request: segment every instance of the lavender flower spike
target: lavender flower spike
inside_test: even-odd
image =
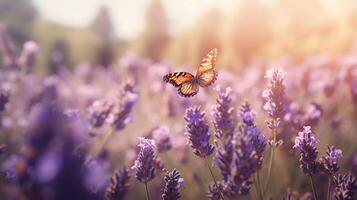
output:
[[[154,178],[156,174],[155,163],[156,155],[155,148],[155,143],[153,140],[140,137],[139,139],[140,141],[138,146],[140,147],[140,151],[138,157],[133,166],[132,169],[136,170],[135,177],[136,175],[136,179],[144,183],[146,183],[150,181]]]
[[[262,95],[265,101],[264,109],[266,110],[271,118],[277,119],[282,117],[283,111],[284,93],[285,95],[285,87],[283,83],[286,73],[281,69],[271,69],[267,71],[265,78],[267,78],[268,82],[267,89],[263,91],[263,95]]]
[[[353,200],[354,193],[352,192],[357,189],[357,181],[355,177],[351,174],[346,174],[344,175],[339,175],[336,177],[334,177],[333,182],[336,186],[335,193],[334,195],[336,200]]]
[[[331,175],[337,172],[339,169],[338,161],[342,158],[342,150],[338,149],[337,149],[333,146],[328,146],[328,149],[325,156],[320,159],[320,167],[322,171],[329,175]]]
[[[131,119],[130,114],[133,107],[135,105],[139,98],[137,92],[134,91],[134,86],[130,83],[128,82],[123,85],[118,98],[113,107],[107,119],[107,122],[111,125],[113,129],[118,131],[121,130],[125,128],[127,124],[131,122]]]
[[[186,128],[186,134],[188,138],[188,142],[191,147],[193,148],[193,152],[198,156],[204,158],[212,154],[214,149],[214,148],[209,142],[211,135],[209,128],[209,126],[205,118],[205,113],[201,111],[200,107],[196,107],[194,108],[190,108],[186,110],[186,112],[185,119],[187,123]]]
[[[183,179],[179,177],[181,176],[178,170],[174,169],[170,172],[167,172],[164,179],[165,183],[165,185],[162,191],[163,192],[162,197],[163,200],[177,200],[181,198],[179,191],[183,186]]]
[[[106,191],[106,199],[109,200],[122,200],[124,199],[126,194],[129,187],[129,179],[130,181],[129,169],[125,167],[124,167],[120,169],[112,176],[110,185],[109,186]]]
[[[158,151],[159,152],[164,152],[169,150],[173,147],[172,146],[169,133],[169,128],[166,126],[161,126],[157,128],[152,132],[154,141],[155,141]]]
[[[217,104],[214,107],[213,113],[212,113],[214,120],[213,119],[214,126],[216,130],[216,136],[219,138],[223,137],[232,136],[235,129],[236,129],[237,123],[237,118],[236,114],[235,109],[232,104],[232,97],[231,99],[232,89],[229,87],[227,87],[224,92],[221,91],[219,85],[216,90],[217,90],[217,92],[218,96],[216,100]]]
[[[307,175],[311,175],[317,173],[318,173],[319,169],[318,167],[319,165],[317,161],[316,161],[318,153],[317,149],[317,145],[319,141],[316,137],[312,132],[310,126],[305,126],[303,131],[299,132],[298,135],[295,140],[295,145],[292,147],[299,151],[300,157],[299,162],[300,160],[300,167],[305,174]]]
[[[96,101],[92,103],[92,104],[88,109],[90,117],[89,117],[91,125],[98,128],[102,126],[110,113],[111,110],[113,106],[114,105],[106,101]]]

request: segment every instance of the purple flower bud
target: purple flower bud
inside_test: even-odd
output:
[[[196,107],[194,108],[190,108],[186,110],[186,112],[185,119],[187,124],[186,127],[186,131],[188,131],[184,134],[187,136],[189,145],[193,148],[194,153],[198,156],[204,158],[212,154],[214,150],[214,148],[209,142],[211,135],[209,128],[209,126],[205,118],[205,113],[201,111],[200,107]]]
[[[231,173],[231,164],[233,160],[233,153],[234,149],[233,148],[234,146],[231,138],[227,138],[227,139],[223,141],[223,144],[219,146],[217,150],[217,154],[214,159],[215,163],[215,165],[219,168],[224,181],[227,182]]]
[[[208,192],[207,196],[209,200],[217,200],[221,199],[221,196],[220,191],[222,191],[221,187],[220,189],[220,184],[218,184],[218,187],[215,183],[211,183],[208,187]]]
[[[8,91],[1,89],[0,90],[0,112],[5,110],[5,107],[6,105],[9,101],[10,93]]]
[[[159,153],[160,152],[164,152],[169,150],[173,147],[172,146],[169,133],[169,128],[166,126],[160,126],[152,132],[153,138],[156,144]]]
[[[317,161],[316,161],[318,153],[317,148],[318,140],[314,134],[312,133],[311,128],[310,126],[305,126],[303,131],[299,132],[297,137],[295,139],[295,145],[292,147],[299,151],[300,157],[299,162],[300,160],[300,167],[305,174],[308,175],[318,173],[319,169],[318,168],[319,165]]]
[[[235,130],[237,125],[237,121],[236,112],[233,106],[232,97],[231,99],[232,89],[229,87],[227,87],[224,92],[221,91],[219,86],[218,85],[217,90],[218,97],[216,100],[217,104],[214,107],[213,113],[212,114],[214,119],[213,122],[214,125],[216,130],[216,135],[218,138],[223,137],[232,136],[234,131]]]
[[[305,108],[304,123],[311,126],[317,125],[319,121],[322,116],[322,110],[321,106],[316,103],[311,103]]]
[[[246,102],[242,104],[240,111],[240,116],[245,124],[248,126],[254,126],[254,121],[256,117],[256,112],[252,111],[250,108],[250,106],[248,102]]]
[[[286,74],[283,70],[279,69],[271,69],[266,72],[266,74],[265,78],[267,78],[268,82],[267,89],[263,91],[262,97],[263,97],[265,101],[264,110],[266,110],[270,117],[275,119],[280,118],[282,117],[283,113],[283,107],[285,91],[285,87],[283,83]]]
[[[131,122],[131,120],[130,113],[133,107],[138,100],[138,95],[134,90],[133,85],[129,83],[127,83],[123,85],[119,98],[116,101],[107,119],[107,122],[111,124],[112,128],[116,130],[120,130],[124,129],[127,124]]]
[[[105,101],[95,101],[89,108],[89,113],[90,117],[89,117],[91,125],[98,128],[102,126],[110,113],[111,109],[112,109],[113,105]]]
[[[183,186],[184,181],[183,180],[183,179],[179,177],[181,176],[178,170],[174,169],[170,172],[167,172],[164,178],[165,185],[162,191],[162,199],[165,200],[177,200],[181,198],[179,191]]]
[[[354,196],[354,192],[353,191],[357,189],[357,182],[355,177],[351,174],[345,174],[343,175],[338,175],[338,176],[333,178],[333,182],[336,186],[334,194],[335,199],[338,200],[353,200]]]
[[[111,182],[106,191],[105,195],[107,200],[124,200],[126,194],[128,190],[130,185],[129,184],[130,178],[129,169],[125,167],[121,167],[111,178]]]
[[[28,41],[23,45],[23,49],[22,51],[19,59],[19,63],[21,66],[22,67],[26,69],[30,69],[36,62],[36,55],[39,49],[39,47],[36,42],[32,41]]]
[[[138,146],[140,147],[140,151],[137,159],[132,167],[136,172],[136,179],[144,183],[146,183],[150,181],[154,178],[156,174],[155,163],[156,156],[155,149],[155,143],[153,140],[140,137]]]
[[[337,149],[333,146],[328,146],[328,149],[325,156],[320,159],[321,170],[325,172],[326,174],[331,175],[335,173],[339,170],[338,162],[342,157],[342,150],[338,149]]]

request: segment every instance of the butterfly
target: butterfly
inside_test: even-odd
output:
[[[170,73],[164,76],[163,80],[170,83],[174,86],[178,88],[178,92],[181,96],[185,97],[189,97],[193,96],[197,94],[199,90],[199,86],[203,87],[207,87],[214,83],[217,78],[217,73],[215,67],[216,65],[217,49],[212,49],[205,57],[202,61],[196,72],[195,77],[193,74],[186,72],[178,72]]]

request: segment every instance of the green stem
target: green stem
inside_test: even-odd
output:
[[[151,200],[150,199],[148,188],[147,183],[145,183],[146,194],[147,200]]]
[[[219,191],[219,194],[222,199],[223,200],[224,200],[224,198],[221,192],[219,187],[218,186],[217,182],[215,178],[211,168],[206,158],[205,160],[206,164],[209,170],[213,180],[216,187]]]
[[[330,200],[330,194],[331,180],[331,176],[328,177],[328,181],[327,194],[327,200]]]
[[[253,177],[253,180],[255,188],[257,194],[256,194],[258,199],[261,200],[263,200],[263,197],[261,196],[261,192],[259,184],[258,178],[255,174]]]
[[[319,200],[318,199],[315,187],[313,180],[313,176],[311,174],[310,176],[310,180],[312,188],[314,195],[315,200]]]
[[[113,133],[114,132],[112,128],[104,137],[97,149],[95,150],[93,155],[95,155],[92,157],[96,158],[102,151],[107,143],[109,139]]]
[[[253,180],[254,184],[257,198],[261,200],[260,198],[259,189],[258,189],[256,177],[254,175]]]
[[[257,171],[257,176],[258,186],[260,190],[259,189],[261,199],[263,200],[264,195],[262,189],[263,189],[261,183],[260,178],[259,171]]]
[[[270,157],[269,164],[268,173],[265,186],[263,192],[263,194],[265,194],[268,188],[269,183],[270,181],[271,173],[273,165],[274,157],[275,148],[276,140],[276,128],[274,128],[273,131],[273,142],[270,153]],[[276,120],[274,120],[274,125],[276,122]]]

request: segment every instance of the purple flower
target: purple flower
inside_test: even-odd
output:
[[[106,193],[105,195],[107,200],[123,200],[128,190],[130,185],[129,184],[130,178],[129,169],[125,167],[121,167],[111,178],[111,182],[106,191]]]
[[[162,191],[162,199],[165,200],[177,200],[181,198],[179,191],[183,186],[184,181],[183,180],[183,179],[179,177],[181,176],[178,170],[174,169],[170,172],[167,172],[164,178],[165,185]]]
[[[134,78],[135,82],[138,82],[140,79],[141,69],[143,68],[142,64],[140,60],[135,54],[131,53],[126,53],[120,60],[120,61],[119,65],[125,70]]]
[[[42,156],[40,157],[36,166],[36,180],[37,178],[40,183],[48,183],[54,179],[57,176],[63,161],[62,154],[53,150],[47,152]]]
[[[129,83],[125,83],[122,87],[122,89],[118,98],[114,104],[114,105],[107,119],[107,123],[111,124],[112,128],[116,130],[120,130],[124,129],[127,124],[131,122],[131,120],[130,113],[133,107],[138,100],[138,94],[134,91],[134,87],[133,85]]]
[[[21,54],[19,58],[19,63],[24,70],[31,70],[31,68],[36,62],[36,56],[39,49],[39,47],[36,42],[32,41],[26,41],[28,42],[24,43],[23,48]]]
[[[9,101],[10,93],[7,91],[0,88],[0,112],[5,110],[5,107],[6,105]]]
[[[240,114],[244,123],[246,126],[246,132],[248,136],[249,134],[250,140],[251,140],[254,147],[254,151],[255,151],[260,160],[257,167],[259,169],[261,168],[263,157],[263,155],[267,142],[266,136],[263,134],[259,128],[255,126],[255,124],[254,120],[256,116],[255,112],[251,110],[250,106],[248,102],[246,102],[241,106],[240,113]]]
[[[338,176],[333,178],[333,182],[336,186],[334,194],[336,200],[353,200],[354,198],[354,193],[353,191],[357,189],[357,182],[355,177],[351,174],[346,174],[342,175],[338,175]]]
[[[310,103],[310,104],[306,106],[305,110],[304,119],[304,123],[308,125],[313,126],[317,124],[322,116],[322,108],[319,104],[315,103]]]
[[[113,106],[112,104],[107,102],[108,101],[95,101],[89,108],[89,113],[90,117],[89,117],[91,125],[98,128],[102,126],[110,113]]]
[[[307,175],[311,175],[316,173],[319,171],[318,166],[319,165],[317,161],[316,161],[318,153],[317,148],[318,140],[314,134],[312,133],[311,128],[310,126],[305,126],[303,131],[299,132],[298,135],[295,139],[295,145],[292,147],[299,151],[300,157],[299,162],[300,160],[300,167],[305,174]]]
[[[217,154],[214,159],[215,163],[215,165],[219,168],[224,181],[227,182],[231,174],[231,164],[233,160],[233,157],[234,145],[233,145],[231,137],[230,137],[223,141],[223,144],[218,147],[217,148]]]
[[[240,116],[245,124],[248,126],[254,126],[254,121],[256,117],[256,112],[252,111],[250,108],[250,106],[248,102],[246,102],[242,104],[241,108],[239,114],[240,112]]]
[[[105,159],[100,158],[94,159],[88,158],[88,160],[85,165],[86,174],[85,179],[85,185],[92,191],[96,191],[94,192],[100,191],[104,191],[105,188],[109,181],[109,177],[110,177],[108,173],[110,167],[109,162]]]
[[[221,196],[220,191],[223,189],[219,187],[222,185],[218,184],[218,187],[215,183],[211,183],[208,187],[208,191],[207,196],[209,200],[217,200],[221,199]]]
[[[50,198],[55,200],[64,199],[99,199],[102,191],[94,193],[87,186],[87,178],[94,173],[83,169],[85,166],[85,152],[81,148],[81,142],[80,137],[77,137],[77,127],[73,126],[74,124],[70,122],[59,105],[51,103],[39,103],[34,106],[30,113],[29,124],[25,131],[24,151],[21,154],[15,164],[15,171],[16,185],[14,189],[21,191],[21,195],[27,198],[35,197],[40,200]],[[97,176],[95,181],[99,180]]]
[[[229,87],[226,88],[224,92],[221,91],[219,85],[217,88],[217,92],[218,96],[216,100],[217,104],[214,107],[213,113],[212,114],[214,119],[213,122],[214,126],[216,130],[216,136],[219,138],[223,137],[232,136],[235,129],[236,129],[237,123],[237,119],[235,110],[233,106],[231,95],[233,90]]]
[[[0,155],[6,151],[7,147],[5,144],[0,144]]]
[[[328,146],[328,149],[325,156],[320,159],[321,168],[322,172],[323,170],[326,174],[331,175],[335,173],[339,170],[338,162],[342,157],[342,150],[338,149],[337,149],[333,146]]]
[[[14,155],[12,155],[3,163],[2,164],[1,171],[3,171],[5,175],[5,177],[10,179],[17,178],[17,171],[16,167],[20,161],[21,160],[18,156]]]
[[[209,128],[209,126],[205,118],[205,113],[201,111],[200,107],[196,107],[194,108],[190,108],[186,110],[186,112],[185,119],[187,124],[186,126],[186,130],[187,132],[185,133],[188,138],[188,142],[191,147],[193,148],[193,152],[198,156],[204,158],[212,154],[214,150],[214,148],[209,142],[211,135]]]
[[[274,119],[277,119],[282,117],[283,113],[283,107],[285,91],[285,87],[283,83],[286,74],[283,70],[279,69],[271,69],[266,72],[266,74],[265,78],[267,78],[268,82],[267,89],[263,91],[263,95],[262,95],[265,101],[264,110],[266,110],[270,117]]]
[[[160,126],[152,132],[153,138],[156,144],[159,153],[160,152],[164,152],[169,150],[173,147],[172,146],[169,134],[169,128],[166,126]]]
[[[132,169],[136,170],[136,179],[144,183],[146,183],[150,181],[154,178],[156,174],[155,163],[156,157],[155,148],[155,143],[153,140],[140,137],[139,139],[139,143],[140,151],[138,157],[133,166]]]

